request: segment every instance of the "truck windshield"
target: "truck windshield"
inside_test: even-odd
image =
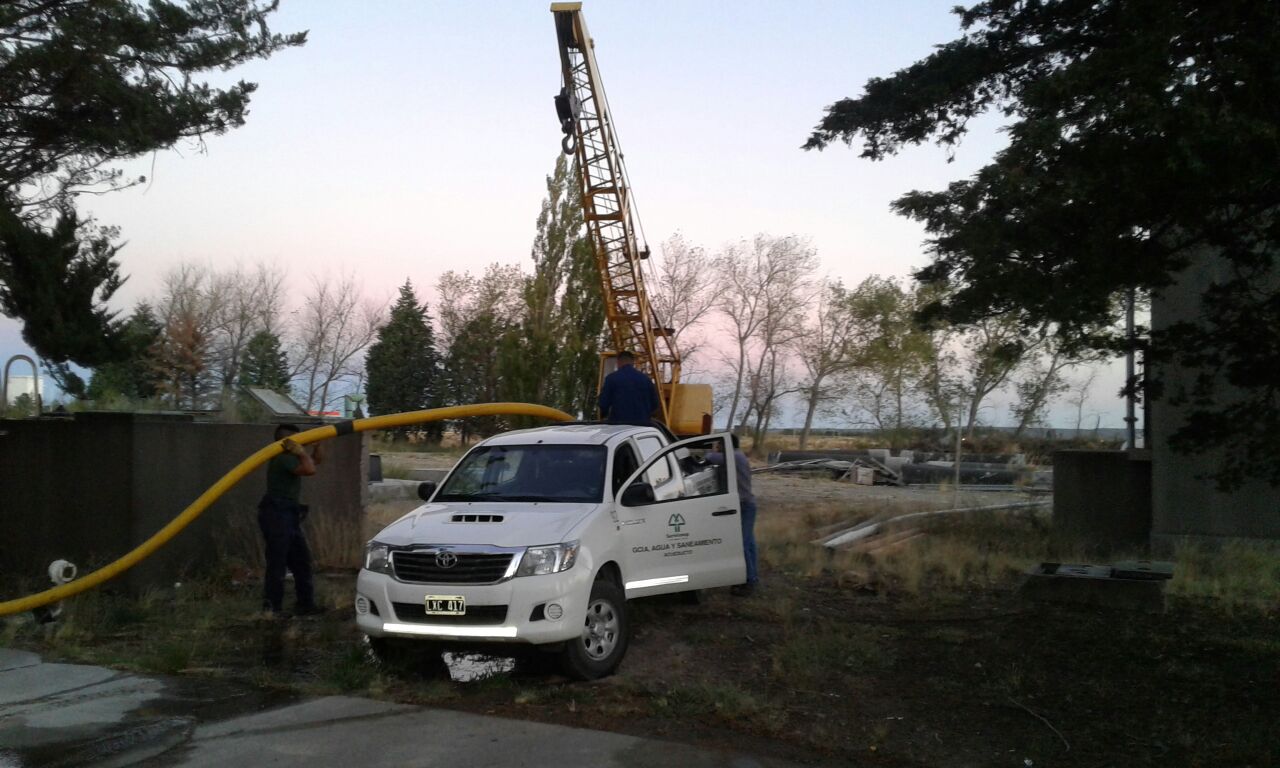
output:
[[[558,445],[513,445],[509,446],[481,446],[469,453],[449,477],[433,501],[554,502],[559,503],[602,502],[607,451],[604,446]]]

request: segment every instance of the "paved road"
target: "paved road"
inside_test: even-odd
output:
[[[785,768],[786,763],[630,736],[347,697],[296,699],[273,697],[218,681],[145,677],[92,666],[46,663],[29,652],[0,649],[0,768],[40,768],[146,766],[303,766],[307,768],[405,766],[456,768],[494,768],[547,765],[634,768],[641,766],[688,766],[692,768]]]

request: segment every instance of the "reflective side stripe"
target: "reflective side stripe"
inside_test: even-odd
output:
[[[686,583],[690,580],[688,575],[681,575],[677,576],[663,577],[628,582],[624,585],[627,590],[682,583]]]
[[[382,628],[386,632],[434,636],[468,637],[479,638],[515,638],[517,634],[517,628],[513,626],[485,627],[420,624],[384,623]]]

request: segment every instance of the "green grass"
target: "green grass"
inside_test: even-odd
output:
[[[159,641],[138,658],[139,666],[145,671],[163,674],[176,674],[193,666],[197,650],[196,643],[173,639],[164,639]]]
[[[753,717],[762,711],[763,706],[755,697],[737,687],[726,683],[700,681],[666,691],[652,698],[651,703],[655,713],[676,718],[707,717],[728,720]]]
[[[1229,542],[1219,547],[1191,544],[1180,545],[1174,552],[1175,570],[1169,589],[1170,594],[1182,598],[1209,600],[1228,610],[1250,609],[1275,611],[1280,609],[1280,548],[1270,542],[1249,543]]]
[[[370,658],[367,650],[362,644],[352,643],[335,655],[326,656],[318,674],[321,687],[329,692],[348,693],[369,691],[380,676],[376,663]]]
[[[771,675],[781,684],[797,688],[822,691],[842,678],[855,678],[882,672],[892,667],[895,660],[893,645],[894,630],[886,627],[828,622],[824,620],[791,627],[773,650]]]

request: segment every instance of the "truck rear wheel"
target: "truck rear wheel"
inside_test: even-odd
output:
[[[629,638],[629,622],[624,592],[608,578],[598,577],[592,587],[581,636],[566,643],[561,655],[561,669],[567,676],[581,680],[597,679],[612,674],[620,663],[627,649]]]

